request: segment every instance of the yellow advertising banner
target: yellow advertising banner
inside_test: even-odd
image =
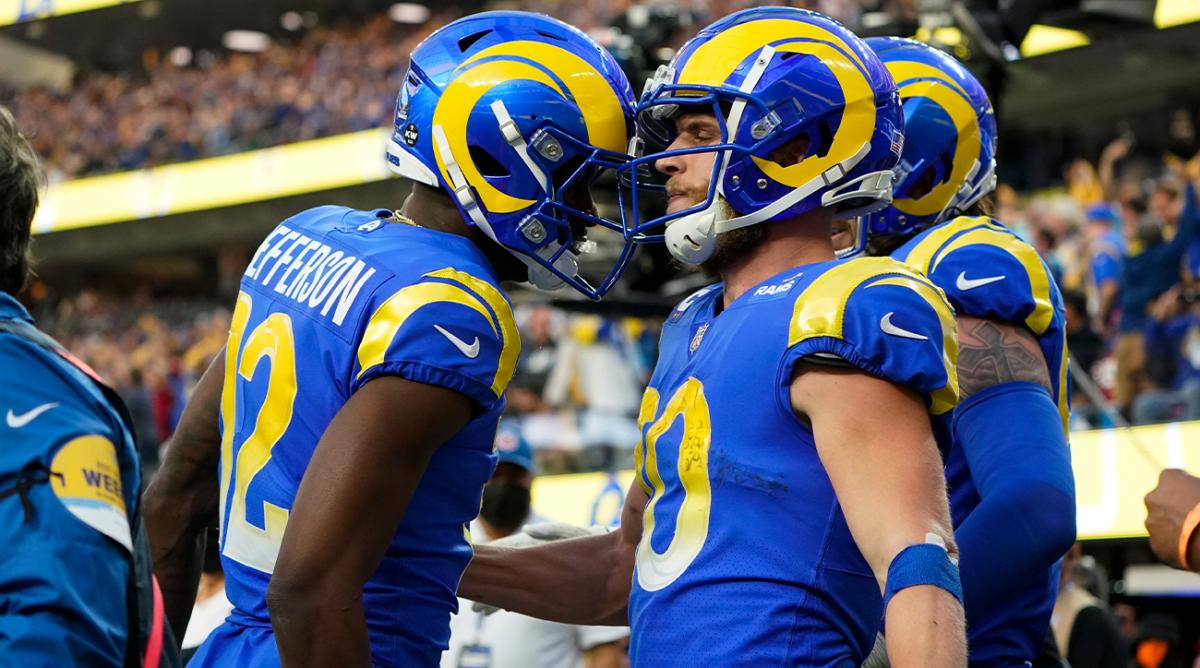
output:
[[[1154,21],[1157,28],[1163,29],[1193,22],[1200,21],[1200,0],[1158,0],[1155,9]]]
[[[389,176],[384,157],[387,130],[375,129],[225,156],[147,169],[62,182],[49,186],[34,221],[33,231],[38,234],[209,209],[382,180]]]
[[[0,0],[0,26],[14,24],[32,20],[81,12],[123,4],[141,2],[141,0]]]
[[[1072,433],[1072,457],[1076,483],[1078,533],[1081,540],[1139,537],[1146,535],[1143,523],[1146,513],[1143,496],[1156,485],[1159,472],[1163,467],[1182,468],[1200,476],[1200,421],[1133,428]],[[620,507],[633,475],[631,471],[622,471],[615,475],[600,473],[547,476],[536,479],[533,491],[533,506],[537,512],[547,517],[580,525],[615,525],[619,522]]]

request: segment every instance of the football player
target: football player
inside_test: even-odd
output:
[[[963,618],[945,488],[929,415],[945,414],[957,403],[955,326],[951,308],[935,287],[899,262],[886,258],[837,262],[829,235],[834,216],[880,207],[890,197],[891,171],[901,151],[902,112],[892,79],[867,46],[837,22],[810,11],[761,7],[736,13],[700,31],[650,83],[639,104],[639,133],[649,152],[631,163],[640,192],[650,163],[666,176],[667,215],[629,224],[629,236],[647,242],[665,222],[665,241],[674,258],[702,266],[722,279],[685,299],[664,323],[659,359],[639,412],[642,437],[619,531],[524,549],[479,548],[459,591],[469,598],[536,616],[578,623],[629,623],[634,666],[859,666],[885,616],[892,658],[900,666],[962,666],[965,661]]]
[[[1063,302],[1055,281],[1035,250],[999,222],[982,215],[981,201],[995,186],[996,125],[991,104],[982,86],[959,62],[932,47],[907,39],[883,37],[866,40],[895,78],[904,106],[906,137],[890,207],[860,218],[852,248],[903,260],[942,289],[956,310],[960,340],[958,375],[962,400],[958,407],[936,417],[936,431],[946,453],[951,509],[958,543],[972,667],[1023,666],[1037,658],[1042,649],[1057,589],[1057,562],[1075,540],[1074,486],[1067,439],[1069,388]]]
[[[472,552],[464,529],[480,509],[481,492],[494,467],[493,436],[521,345],[508,300],[498,286],[502,280],[527,280],[545,289],[566,283],[597,299],[614,283],[630,253],[628,242],[607,277],[593,286],[576,269],[585,227],[598,221],[620,231],[622,223],[593,215],[587,188],[597,170],[621,163],[632,128],[632,91],[613,58],[581,32],[548,17],[520,12],[477,14],[448,24],[415,48],[399,99],[388,159],[396,172],[417,182],[401,210],[358,211],[333,205],[308,210],[283,222],[263,242],[243,276],[227,346],[200,381],[146,501],[157,565],[174,628],[184,629],[197,582],[197,539],[207,522],[221,522],[221,551],[233,613],[197,652],[193,666],[436,666],[447,643],[457,581]]]

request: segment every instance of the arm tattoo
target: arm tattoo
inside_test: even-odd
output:
[[[958,321],[960,342],[957,370],[961,395],[964,399],[991,386],[1012,381],[1026,381],[1035,383],[1045,388],[1053,395],[1047,363],[1041,350],[1032,333],[1022,327],[1000,322],[970,317],[960,317]]]

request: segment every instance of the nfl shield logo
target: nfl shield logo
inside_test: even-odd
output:
[[[709,327],[710,323],[703,323],[696,331],[690,343],[689,350],[689,354],[694,354],[700,345],[706,332]]]

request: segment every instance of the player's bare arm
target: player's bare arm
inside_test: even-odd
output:
[[[966,316],[959,316],[960,344],[958,374],[963,401],[951,426],[962,447],[980,498],[979,506],[956,528],[963,559],[962,579],[969,617],[1004,604],[1013,594],[1005,583],[1030,581],[1047,571],[1075,540],[1075,518],[1068,449],[1044,354],[1032,333],[1020,326]],[[1010,433],[996,426],[1011,423],[1021,419],[1023,428]],[[995,541],[998,530],[1012,537],[1000,546]]]
[[[465,572],[459,588],[459,596],[523,614],[562,623],[593,625],[625,625],[636,550],[642,534],[642,513],[648,501],[646,494],[635,482],[630,488],[623,506],[620,529],[605,534],[569,539],[526,548],[509,548],[491,545],[476,546],[474,557]]]
[[[378,567],[434,451],[470,421],[473,407],[469,398],[444,388],[416,383],[393,375],[373,379],[356,392],[335,416],[317,446],[298,490],[267,594],[267,603],[281,658],[284,666],[370,666],[370,649],[362,597],[364,585]]]
[[[959,316],[957,320],[959,335],[958,376],[961,396],[963,400],[989,387],[1007,382],[1022,381],[1032,382],[1045,388],[1048,393],[1053,393],[1049,372],[1044,355],[1035,337],[1027,329],[1007,323],[967,316]]]
[[[810,420],[820,459],[829,476],[854,539],[875,574],[883,591],[893,559],[909,546],[927,543],[926,535],[932,533],[942,538],[951,556],[956,555],[940,458],[932,434],[926,405],[915,393],[856,370],[800,365],[789,389],[794,411]],[[949,667],[966,665],[963,607],[948,591],[932,586],[913,586],[897,592],[885,611],[889,655],[893,666]],[[877,410],[861,411],[861,405],[873,405]]]
[[[168,445],[162,465],[143,496],[144,519],[150,543],[155,574],[162,590],[166,614],[176,638],[182,641],[194,604],[202,563],[205,528],[216,520],[218,505],[218,472],[220,449],[219,411],[225,355],[223,350],[212,362],[193,392]]]

